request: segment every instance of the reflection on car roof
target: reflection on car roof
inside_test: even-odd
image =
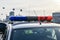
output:
[[[25,28],[36,27],[60,27],[60,24],[52,23],[40,23],[42,24],[38,23],[29,23],[25,24],[22,24],[14,25],[13,28]]]

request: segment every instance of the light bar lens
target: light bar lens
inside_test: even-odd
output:
[[[14,17],[10,17],[9,20],[14,21],[27,21],[27,17],[23,16],[22,17],[20,16],[12,16]]]

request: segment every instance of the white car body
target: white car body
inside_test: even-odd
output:
[[[48,27],[53,27],[51,28],[59,27],[60,29],[60,24],[52,23],[41,23],[41,25],[38,21],[38,23],[29,23],[17,24],[14,25],[10,24],[6,25],[8,26],[7,29],[8,27],[7,33],[8,35],[7,40],[10,40],[12,30],[14,29],[21,28],[31,28],[40,27],[38,28],[43,27],[43,28]]]

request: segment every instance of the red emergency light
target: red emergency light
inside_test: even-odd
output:
[[[54,18],[52,16],[48,16],[46,20],[49,21],[50,21]]]
[[[52,20],[52,16],[38,16],[38,20],[41,21],[51,21]]]

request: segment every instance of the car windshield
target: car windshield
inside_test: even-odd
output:
[[[12,32],[10,40],[60,40],[60,28],[45,28],[41,27],[43,28],[25,28],[17,29],[13,29]]]

